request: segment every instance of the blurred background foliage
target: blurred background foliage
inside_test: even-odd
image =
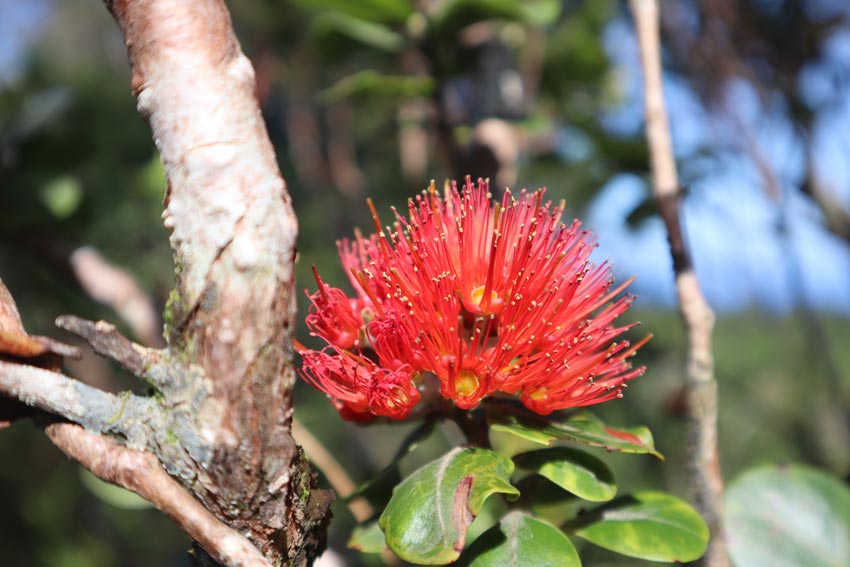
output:
[[[299,288],[315,288],[308,271],[315,264],[331,283],[346,285],[333,242],[372,222],[364,201],[371,197],[387,222],[390,204],[401,207],[432,178],[490,177],[494,188],[548,186],[552,199],[565,199],[570,213],[582,218],[592,212],[625,174],[642,189],[594,228],[606,251],[616,238],[643,242],[657,220],[645,186],[648,163],[642,130],[637,57],[626,3],[612,0],[245,0],[229,3],[237,33],[257,72],[257,94],[301,223]],[[753,207],[770,218],[758,233],[788,260],[789,281],[823,283],[832,291],[812,302],[799,285],[786,304],[769,309],[758,299],[776,284],[766,268],[753,276],[724,272],[722,293],[750,295],[720,313],[715,334],[723,469],[727,480],[762,462],[803,461],[845,479],[850,471],[850,324],[846,316],[850,287],[834,284],[850,278],[850,137],[850,10],[843,0],[685,0],[662,3],[664,53],[677,157],[690,189],[684,207],[700,204],[720,230],[690,229],[699,275],[710,276],[711,266],[699,256],[724,238],[732,243],[717,262],[738,265],[730,209]],[[103,6],[95,0],[0,2],[0,265],[0,273],[15,297],[29,332],[57,336],[51,320],[63,312],[118,322],[115,313],[86,296],[70,267],[68,257],[79,246],[90,245],[134,275],[161,308],[174,278],[166,232],[160,220],[164,180],[148,128],[135,111],[122,39]],[[185,565],[186,538],[158,513],[87,479],[26,422],[0,433],[0,548],[3,564],[59,567]],[[650,369],[620,400],[599,408],[599,414],[614,425],[650,425],[667,463],[631,456],[608,455],[624,491],[658,486],[685,495],[682,375],[685,341],[678,315],[670,306],[671,273],[661,232],[655,232],[641,300],[629,315],[655,336],[638,356]],[[356,481],[368,480],[387,463],[407,427],[361,428],[341,421],[320,395],[299,384],[296,416],[328,446]],[[72,374],[108,389],[139,388],[115,369],[89,355],[68,368]],[[344,551],[353,520],[344,505],[337,502],[330,544],[352,565],[375,565],[376,559]],[[712,182],[719,171],[747,181],[759,197],[757,206]],[[430,437],[405,466],[423,462],[457,439],[451,430]],[[800,214],[831,247],[801,244],[788,236]],[[589,565],[637,564],[598,552]],[[789,140],[791,160],[775,149],[776,130]],[[710,206],[714,195],[730,208]],[[617,266],[633,266],[615,255]]]

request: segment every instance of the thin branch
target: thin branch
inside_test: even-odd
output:
[[[141,398],[128,393],[118,396],[97,389],[59,373],[29,365],[0,361],[0,394],[20,401],[25,404],[77,423],[93,431],[119,434],[127,438],[131,444],[140,448],[146,447],[151,433],[150,423],[156,422],[161,412],[146,398]]]
[[[130,328],[135,336],[149,346],[162,346],[158,316],[151,298],[127,271],[109,262],[93,247],[85,246],[77,249],[70,256],[71,267],[82,288],[94,299],[110,306]]]
[[[691,488],[696,505],[711,530],[712,538],[701,564],[707,567],[725,567],[729,565],[721,519],[723,486],[717,444],[717,387],[714,375],[711,336],[715,317],[701,291],[681,229],[678,210],[681,194],[672,147],[669,125],[663,95],[660,49],[658,0],[629,0],[636,26],[644,76],[646,127],[653,177],[653,191],[667,229],[673,260],[676,286],[681,312],[685,323],[688,342],[687,380],[689,427],[689,469]]]
[[[808,148],[806,158],[806,178],[803,185],[803,192],[809,195],[824,215],[824,225],[831,232],[842,239],[850,245],[850,215],[832,193],[818,174],[815,165],[815,157],[814,144],[807,133],[805,137]]]
[[[71,315],[64,315],[57,318],[55,322],[56,326],[80,337],[90,344],[96,353],[119,363],[131,372],[137,375],[141,375],[145,372],[145,368],[158,358],[157,351],[143,347],[134,343],[122,335],[115,326],[104,321],[93,322]]]
[[[79,462],[100,479],[123,487],[134,492],[151,503],[180,526],[185,532],[219,562],[230,567],[271,567],[271,563],[243,536],[220,521],[206,509],[185,489],[165,472],[154,455],[123,446],[103,436],[90,433],[78,425],[67,423],[54,423],[46,427],[45,431],[53,443],[71,458]]]
[[[338,496],[344,499],[348,498],[356,491],[356,484],[351,478],[340,463],[312,432],[297,420],[293,420],[292,427],[293,436],[302,447],[312,462],[324,475]],[[348,504],[349,509],[357,522],[361,523],[370,519],[374,514],[374,509],[365,498],[353,498]]]
[[[312,463],[323,473],[333,489],[340,498],[349,499],[354,493],[357,486],[339,462],[313,433],[297,420],[293,418],[292,427],[292,434],[295,439],[302,447]],[[366,498],[358,496],[350,499],[347,503],[350,512],[358,523],[363,523],[373,518],[376,512]],[[380,554],[385,566],[394,567],[401,565],[399,558],[386,547]]]

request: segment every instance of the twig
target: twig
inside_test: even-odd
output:
[[[123,446],[103,436],[90,433],[78,425],[67,423],[54,423],[46,427],[45,431],[53,443],[71,458],[77,461],[99,478],[132,491],[148,501],[174,521],[220,563],[233,567],[271,567],[271,565],[247,539],[221,522],[207,510],[178,483],[165,472],[154,455]]]
[[[159,330],[159,320],[153,302],[150,297],[127,271],[109,262],[95,249],[89,246],[77,248],[70,256],[70,263],[73,271],[83,289],[94,299],[110,306],[130,328],[135,336],[144,343],[151,346],[163,346]]]
[[[317,438],[299,421],[294,419],[292,426],[293,436],[303,449],[315,466],[323,473],[338,496],[344,499],[348,498],[356,491],[356,484],[337,460]],[[370,519],[374,514],[374,508],[363,498],[354,498],[348,502],[349,509],[357,522],[361,523]]]
[[[711,338],[714,316],[701,291],[679,223],[678,207],[681,196],[662,88],[658,7],[657,0],[629,0],[636,26],[644,76],[646,127],[653,178],[653,191],[667,230],[673,259],[676,287],[680,308],[685,324],[688,342],[688,360],[686,376],[688,397],[689,469],[691,489],[697,507],[711,530],[712,538],[707,552],[700,563],[706,567],[725,567],[729,565],[721,519],[723,486],[717,446],[717,385],[714,377]]]
[[[119,363],[132,373],[140,376],[144,371],[146,366],[155,356],[156,351],[138,345],[129,340],[118,332],[114,325],[103,321],[94,322],[70,315],[58,316],[55,322],[56,326],[78,336],[86,341],[91,345],[95,352]]]
[[[292,429],[293,436],[302,447],[312,462],[323,474],[339,497],[345,499],[349,499],[355,491],[357,486],[339,462],[312,432],[297,420],[293,418]],[[371,504],[364,497],[353,497],[347,503],[349,510],[358,523],[363,523],[375,517],[375,511]],[[389,567],[395,567],[401,565],[400,559],[387,548],[380,553],[385,565]]]
[[[161,417],[159,410],[148,399],[129,394],[118,396],[97,389],[59,373],[29,365],[0,361],[0,394],[20,401],[25,404],[80,424],[92,431],[115,433],[127,438],[135,447],[145,448],[152,433],[149,424],[157,422]]]

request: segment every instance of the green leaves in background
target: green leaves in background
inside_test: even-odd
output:
[[[365,20],[389,23],[403,23],[413,11],[412,3],[407,0],[360,0],[356,1],[346,0],[295,0],[295,4],[311,10],[327,10],[334,11]]]
[[[397,53],[402,49],[405,43],[405,38],[388,27],[381,24],[351,16],[341,12],[330,11],[319,14],[313,21],[312,30],[314,35],[319,43],[331,43],[336,39],[347,39],[371,48],[390,53]]]
[[[583,525],[575,530],[574,534],[599,546],[624,555],[653,561],[670,562],[686,562],[696,560],[704,554],[709,540],[709,530],[700,516],[686,502],[662,492],[646,491],[618,499],[592,512],[589,517],[577,519]]]
[[[492,425],[493,430],[507,432],[527,440],[545,445],[551,445],[554,440],[572,441],[605,448],[606,450],[630,453],[650,454],[660,459],[664,458],[655,448],[651,432],[646,427],[614,428],[607,425],[589,412],[581,412],[561,423],[557,423],[534,417],[522,417],[514,416],[496,417]]]
[[[64,175],[51,180],[40,190],[39,195],[42,202],[50,212],[54,218],[61,219],[67,218],[76,212],[82,200],[83,192],[81,184],[76,177],[69,175]]]
[[[604,462],[585,452],[564,447],[557,447],[529,452],[514,456],[513,461],[518,467],[536,472],[553,483],[585,500],[599,502],[611,500],[616,494],[617,490],[613,474]]]
[[[465,449],[457,448],[450,451],[443,457],[420,468],[397,486],[390,501],[379,520],[379,524],[386,537],[387,546],[402,559],[419,564],[443,564],[455,561],[463,548],[467,529],[486,499],[495,492],[518,496],[518,490],[508,482],[514,469],[514,463],[507,457],[486,449]]]
[[[464,567],[580,567],[581,563],[575,548],[569,538],[555,526],[527,515],[519,511],[514,511],[503,517],[500,523],[491,528],[477,539],[463,555],[460,565]]]
[[[816,565],[820,567],[845,567],[850,564],[850,489],[838,480],[820,471],[800,465],[782,466],[772,465],[758,468],[744,474],[728,488],[725,498],[725,525],[731,558],[737,567],[772,567],[778,565]]]
[[[561,12],[561,3],[557,0],[446,0],[437,4],[428,14],[429,18],[437,28],[459,29],[472,23],[484,20],[507,20],[535,26],[544,26],[552,24],[557,20]]]
[[[82,483],[91,493],[101,501],[117,508],[132,510],[148,509],[152,507],[153,505],[136,494],[130,491],[118,486],[104,482],[85,469],[80,468],[79,472]]]
[[[24,100],[21,108],[15,113],[7,117],[0,113],[0,143],[10,141],[19,142],[42,131],[54,124],[69,107],[73,101],[73,96],[68,88],[62,87],[52,87],[34,93]]]
[[[434,81],[427,77],[420,77],[382,74],[374,70],[363,70],[344,77],[333,85],[322,91],[320,95],[323,102],[331,104],[343,99],[356,95],[387,96],[426,96],[434,89]]]

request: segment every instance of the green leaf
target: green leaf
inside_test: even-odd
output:
[[[360,525],[355,527],[347,543],[347,547],[366,553],[379,553],[386,549],[385,537],[378,524],[377,519]]]
[[[578,518],[583,525],[574,531],[575,534],[599,546],[624,555],[653,561],[672,562],[686,562],[696,560],[704,554],[709,538],[709,530],[699,514],[687,503],[666,493],[649,491],[636,493],[632,496],[618,499],[590,513],[588,518]]]
[[[648,195],[638,204],[637,204],[633,210],[627,215],[626,220],[627,225],[632,229],[637,229],[648,219],[656,217],[659,211],[654,198]]]
[[[820,567],[845,567],[850,565],[850,489],[838,480],[820,471],[799,465],[785,466],[772,465],[757,468],[744,474],[729,487],[725,497],[725,525],[731,558],[737,567],[770,567],[778,565],[816,565]]]
[[[406,0],[295,0],[295,3],[309,9],[334,11],[369,21],[403,23],[413,11],[412,3]]]
[[[504,516],[500,523],[480,536],[463,555],[460,565],[464,567],[580,567],[581,563],[576,550],[569,538],[555,526],[527,515],[519,511],[514,511]]]
[[[522,20],[529,25],[544,27],[553,24],[557,21],[561,13],[562,3],[558,0],[525,0],[521,5]]]
[[[436,4],[434,9],[429,12],[429,17],[438,28],[454,30],[482,21],[495,20],[513,21],[535,26],[546,26],[555,22],[561,13],[561,2],[557,0],[446,0]]]
[[[434,86],[434,80],[428,77],[421,77],[390,75],[386,75],[373,70],[366,69],[352,74],[340,80],[330,87],[321,92],[320,96],[325,103],[333,103],[351,96],[365,94],[395,96],[424,96],[430,93]]]
[[[341,36],[372,48],[391,53],[396,53],[402,49],[405,43],[404,37],[384,25],[364,20],[339,12],[324,12],[315,18],[312,25],[312,30],[318,41],[326,41],[331,39],[335,36]]]
[[[550,446],[554,440],[572,441],[605,448],[606,450],[629,453],[649,454],[663,460],[664,456],[655,449],[652,435],[648,428],[642,426],[626,428],[615,428],[607,425],[589,412],[580,412],[561,423],[553,422],[543,418],[529,416],[501,415],[494,419],[491,426],[493,430],[507,432],[527,440]]]
[[[528,470],[532,470],[559,486],[585,500],[599,502],[611,500],[616,494],[617,490],[613,474],[604,462],[585,452],[564,447],[533,451],[514,456],[513,460],[518,467]]]
[[[387,544],[394,553],[404,560],[420,564],[443,564],[455,561],[463,548],[467,529],[487,498],[494,493],[518,495],[517,489],[510,484],[509,479],[515,466],[509,458],[486,449],[456,448],[441,458],[420,468],[397,486],[389,503],[379,519],[379,525],[385,534]]]

